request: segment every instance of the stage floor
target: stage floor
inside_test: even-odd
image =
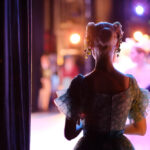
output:
[[[76,139],[69,141],[67,141],[64,137],[64,121],[65,119],[63,114],[55,113],[35,113],[31,115],[31,150],[64,150],[72,150],[74,146],[78,140],[82,135],[82,132]],[[147,132],[145,136],[127,136],[131,141],[133,144],[135,148],[135,150],[150,150],[150,114],[147,118]]]

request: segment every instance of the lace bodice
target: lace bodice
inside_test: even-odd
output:
[[[59,109],[63,112],[64,112],[67,117],[72,119],[76,118],[80,116],[80,114],[84,114],[85,116],[84,124],[83,128],[87,130],[105,131],[122,130],[124,129],[125,123],[128,116],[130,120],[134,120],[136,122],[140,120],[141,118],[146,116],[146,111],[148,107],[149,104],[150,94],[147,90],[139,88],[136,81],[134,77],[130,75],[128,75],[130,78],[130,84],[128,89],[124,91],[114,95],[111,95],[99,93],[92,93],[89,89],[84,83],[84,78],[82,75],[78,75],[72,82],[69,88],[61,96],[54,100]]]
[[[120,130],[124,129],[124,127],[132,101],[130,98],[121,94],[118,96],[113,96],[97,94],[93,97],[94,101],[93,105],[91,105],[90,115],[87,115],[87,119],[85,121],[85,127],[88,128],[94,128],[97,130],[103,131],[116,130]]]

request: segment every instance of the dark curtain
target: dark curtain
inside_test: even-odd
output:
[[[0,17],[0,21],[1,27],[0,36],[1,40],[0,47],[0,72],[1,76],[0,81],[1,92],[0,101],[0,150],[29,150],[30,132],[30,106],[31,96],[30,89],[31,83],[30,79],[31,73],[30,68],[31,70],[30,64],[31,64],[30,60],[31,56],[31,0],[1,0]]]
[[[32,111],[34,112],[38,111],[38,96],[39,90],[41,86],[41,84],[40,80],[41,76],[40,59],[44,51],[43,49],[44,35],[44,0],[32,0],[32,54],[33,52],[32,59]]]

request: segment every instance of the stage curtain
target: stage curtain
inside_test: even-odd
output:
[[[0,2],[1,6],[0,11],[0,21],[1,27],[0,36],[1,40],[0,47],[0,85],[1,89],[0,102],[0,150],[29,150],[30,144],[30,112],[31,104],[30,106],[31,98],[31,55],[31,0],[1,0]]]
[[[32,0],[32,54],[33,52],[32,59],[32,112],[35,112],[39,111],[38,108],[38,100],[39,90],[41,87],[41,80],[40,82],[41,74],[41,64],[40,60],[42,55],[43,55],[44,51],[44,16],[44,1],[46,0]]]

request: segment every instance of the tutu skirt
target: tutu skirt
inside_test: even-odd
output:
[[[129,140],[124,136],[122,131],[112,131],[108,133],[91,133],[87,132],[83,134],[85,135],[79,140],[74,149],[75,150],[135,150],[133,146]]]

